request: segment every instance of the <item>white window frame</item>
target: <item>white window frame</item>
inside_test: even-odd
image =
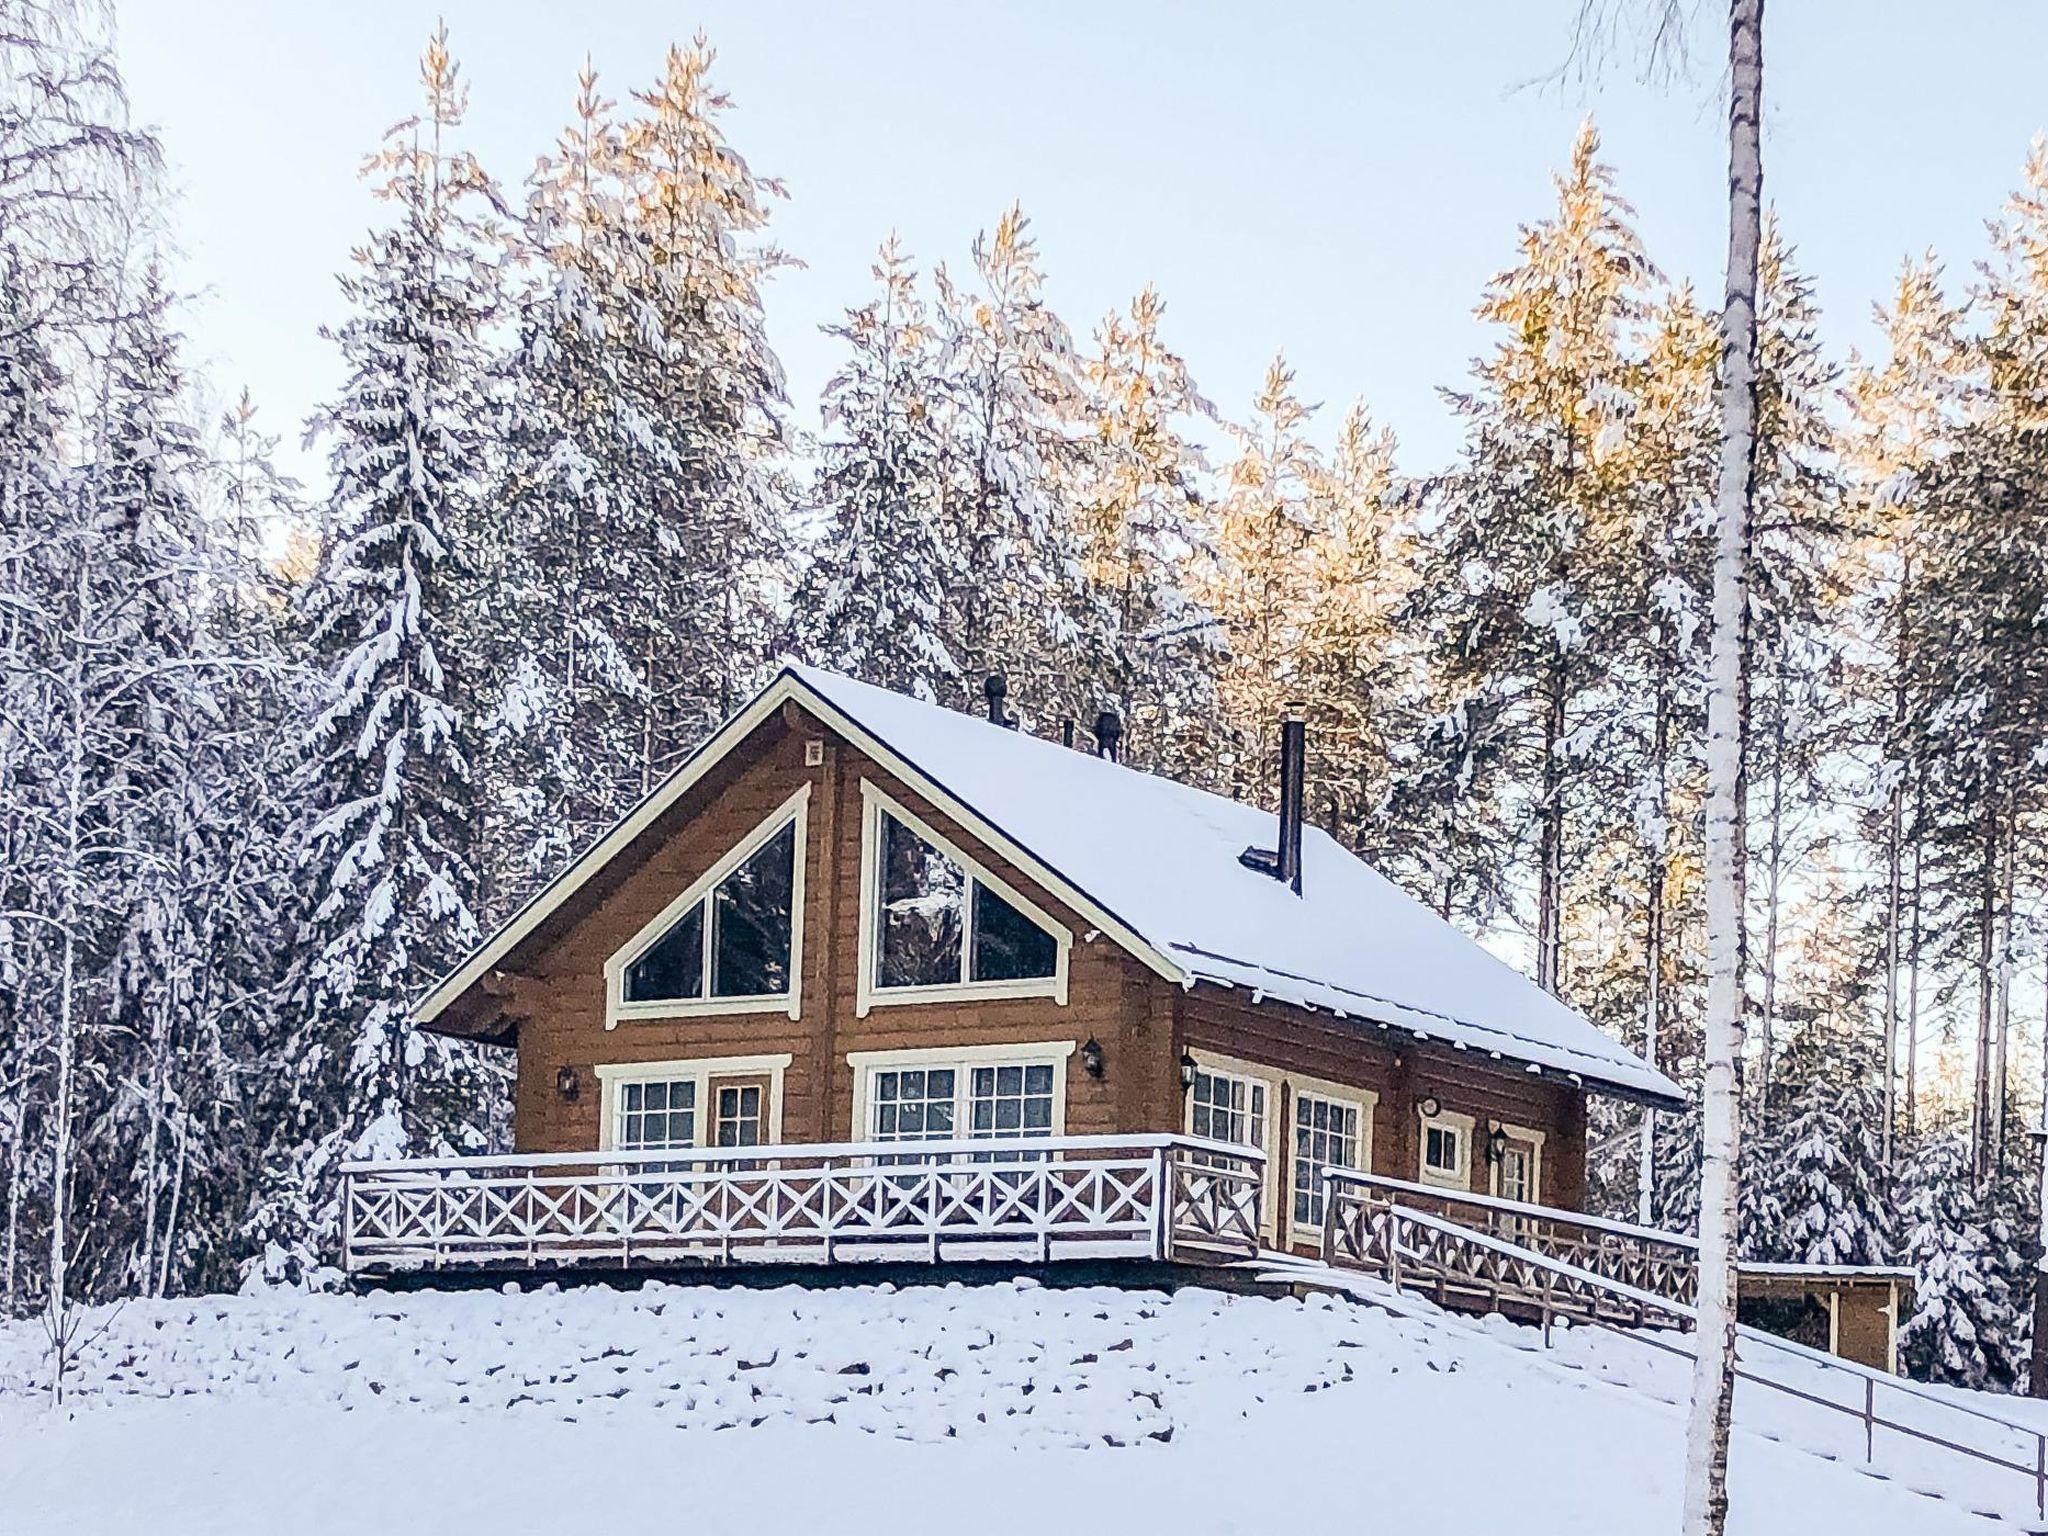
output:
[[[972,1094],[970,1077],[974,1068],[1001,1065],[1051,1065],[1054,1073],[1050,1136],[1064,1136],[1069,1059],[1079,1050],[1079,1041],[1063,1040],[1032,1043],[861,1051],[846,1053],[856,1081],[849,1137],[856,1142],[873,1141],[872,1075],[882,1071],[951,1069],[955,1071],[954,1134],[950,1139],[975,1139],[970,1130]]]
[[[1259,1150],[1264,1154],[1262,1182],[1262,1232],[1269,1237],[1280,1230],[1280,1215],[1275,1204],[1280,1160],[1278,1150],[1279,1123],[1284,1106],[1281,1091],[1284,1075],[1277,1069],[1191,1046],[1187,1051],[1201,1073],[1264,1086],[1266,1106]],[[1191,1083],[1183,1093],[1183,1132],[1193,1136],[1194,1093]]]
[[[1426,1115],[1417,1104],[1417,1182],[1446,1190],[1472,1194],[1472,1161],[1475,1154],[1475,1117],[1471,1114],[1440,1108],[1435,1116]],[[1427,1160],[1427,1129],[1432,1126],[1447,1128],[1457,1132],[1463,1173],[1455,1175],[1432,1168]]]
[[[857,937],[856,1016],[865,1017],[874,1007],[925,1003],[1014,998],[1050,998],[1061,1006],[1066,1006],[1072,935],[1064,926],[869,780],[862,779],[861,893]],[[883,988],[877,985],[877,947],[881,926],[879,910],[882,871],[880,862],[881,822],[886,813],[963,869],[970,880],[964,904],[961,949],[963,978],[972,964],[972,883],[978,881],[1055,941],[1055,967],[1050,977]]]
[[[1488,1130],[1489,1138],[1494,1128],[1504,1131],[1510,1139],[1529,1143],[1533,1149],[1531,1173],[1531,1193],[1526,1203],[1544,1205],[1542,1197],[1545,1150],[1545,1135],[1543,1131],[1511,1122],[1496,1120],[1490,1123]],[[1501,1177],[1502,1165],[1488,1159],[1488,1193],[1497,1198],[1506,1198],[1501,1192]]]
[[[605,1029],[612,1030],[622,1021],[785,1011],[792,1020],[800,1018],[810,782],[805,783],[607,959],[604,969],[606,1002]],[[626,972],[695,905],[791,823],[795,828],[791,893],[790,984],[786,992],[730,997],[710,996],[710,972],[715,959],[712,914],[706,905],[703,995],[695,998],[628,1001],[625,997]]]
[[[711,1146],[710,1079],[732,1076],[766,1076],[769,1082],[768,1101],[764,1110],[764,1144],[781,1144],[785,1073],[794,1058],[790,1052],[758,1055],[597,1064],[595,1071],[600,1084],[600,1119],[599,1152],[616,1150],[623,1083],[694,1081],[695,1087],[694,1146]]]
[[[1297,1105],[1301,1099],[1313,1099],[1358,1111],[1358,1172],[1372,1171],[1375,1116],[1379,1096],[1375,1091],[1301,1075],[1289,1074],[1286,1079],[1288,1094],[1286,1140],[1288,1183],[1282,1195],[1290,1241],[1320,1241],[1321,1224],[1296,1225],[1293,1213],[1293,1185],[1297,1155],[1295,1148]]]

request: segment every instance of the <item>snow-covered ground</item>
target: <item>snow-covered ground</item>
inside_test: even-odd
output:
[[[1525,1536],[1675,1531],[1683,1411],[1642,1389],[1641,1346],[1587,1332],[1546,1351],[1528,1330],[1332,1299],[1270,1300],[1200,1291],[1051,1290],[1020,1282],[971,1287],[746,1290],[675,1286],[349,1297],[282,1294],[129,1305],[96,1315],[64,1409],[53,1413],[40,1391],[42,1333],[34,1323],[0,1327],[0,1530],[27,1536],[406,1533],[475,1536],[571,1529],[875,1533],[931,1528],[1013,1533],[1513,1530]],[[1755,1434],[1735,1446],[1735,1531],[1930,1536],[1995,1529],[1954,1502],[1930,1499]]]

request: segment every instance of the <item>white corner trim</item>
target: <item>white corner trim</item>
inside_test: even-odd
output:
[[[623,1020],[680,1018],[733,1013],[785,1012],[793,1020],[800,1017],[801,1005],[805,886],[808,857],[808,809],[812,785],[808,780],[615,951],[604,964],[605,1029],[614,1029]],[[689,999],[627,1001],[624,996],[625,970],[719,884],[792,823],[795,827],[791,895],[790,984],[785,992],[737,997],[713,997],[710,987],[715,938],[708,912],[705,925],[701,996]]]
[[[1071,1039],[1037,1042],[851,1051],[844,1057],[854,1073],[854,1091],[849,1138],[857,1143],[872,1140],[870,1078],[878,1071],[924,1068],[955,1068],[955,1135],[962,1137],[970,1135],[966,1123],[970,1101],[969,1073],[973,1067],[1003,1064],[1051,1064],[1054,1073],[1051,1135],[1064,1135],[1069,1058],[1078,1051],[1080,1042]]]
[[[1021,998],[1052,998],[1060,1007],[1067,1004],[1072,934],[1053,917],[867,779],[863,777],[856,976],[856,1017],[864,1017],[876,1006]],[[881,988],[874,981],[879,929],[881,820],[886,813],[961,867],[969,878],[961,937],[962,980],[952,984]],[[1052,977],[978,983],[964,978],[972,962],[972,882],[983,884],[1055,941],[1055,965]]]
[[[794,1058],[790,1052],[753,1055],[599,1064],[594,1069],[601,1086],[599,1151],[613,1151],[616,1139],[619,1085],[630,1082],[690,1080],[696,1084],[695,1130],[697,1146],[708,1145],[712,1115],[709,1100],[709,1082],[714,1077],[766,1075],[769,1079],[768,1141],[782,1143],[784,1074]]]

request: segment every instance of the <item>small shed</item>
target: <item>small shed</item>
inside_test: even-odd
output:
[[[1741,1322],[1863,1365],[1895,1374],[1897,1367],[1897,1334],[1904,1307],[1910,1303],[1914,1275],[1911,1269],[1895,1267],[1747,1263],[1739,1266],[1738,1313]]]

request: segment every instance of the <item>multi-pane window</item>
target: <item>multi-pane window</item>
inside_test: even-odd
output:
[[[1298,1091],[1294,1096],[1293,1201],[1292,1220],[1297,1227],[1319,1225],[1324,1213],[1323,1169],[1330,1167],[1360,1169],[1360,1114],[1358,1105]]]
[[[689,909],[624,969],[623,999],[626,1003],[779,996],[790,989],[797,823],[791,819]]]
[[[954,1068],[916,1068],[873,1072],[871,1077],[870,1132],[873,1139],[881,1141],[948,1140],[956,1134],[955,1118],[957,1074]]]
[[[1498,1167],[1498,1192],[1501,1198],[1522,1203],[1536,1203],[1534,1149],[1526,1142],[1510,1140],[1503,1150]]]
[[[1057,943],[1052,935],[895,816],[879,812],[874,972],[877,989],[943,986],[1049,978],[1057,973]]]
[[[621,1082],[614,1142],[620,1150],[662,1150],[696,1145],[697,1083],[691,1079]]]
[[[1219,1141],[1263,1147],[1266,1110],[1266,1085],[1260,1080],[1216,1072],[1197,1070],[1192,1090],[1190,1130],[1194,1135]]]
[[[973,1136],[1048,1136],[1052,1134],[1055,1074],[1049,1062],[979,1067],[972,1068],[969,1133]]]
[[[753,1081],[713,1083],[713,1144],[719,1147],[749,1147],[762,1145],[766,1089],[762,1083]]]
[[[1464,1129],[1460,1125],[1431,1120],[1424,1123],[1422,1138],[1422,1175],[1425,1181],[1463,1188],[1467,1186],[1467,1166]]]

